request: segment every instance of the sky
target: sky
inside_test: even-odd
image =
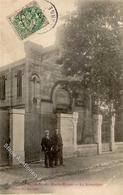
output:
[[[3,66],[18,60],[24,58],[25,54],[24,49],[24,45],[25,41],[31,41],[39,44],[43,46],[44,47],[50,46],[50,45],[54,44],[56,36],[56,32],[58,27],[61,23],[60,19],[59,19],[55,28],[46,33],[42,34],[35,33],[24,40],[20,40],[12,28],[12,27],[9,23],[7,17],[9,16],[30,2],[32,2],[32,0],[0,0],[0,27],[1,25],[0,32],[0,66]],[[50,0],[55,6],[58,12],[59,16],[59,18],[67,12],[71,11],[76,8],[75,7],[74,0]],[[35,1],[39,1],[41,0],[37,0]]]

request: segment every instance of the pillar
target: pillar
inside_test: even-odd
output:
[[[102,153],[102,115],[98,114],[95,114],[94,117],[94,131],[95,137],[94,135],[95,143],[97,143],[97,153],[100,154]]]
[[[13,154],[11,156],[11,164],[13,165],[17,165],[21,163],[19,162],[25,162],[25,158],[24,143],[24,125],[25,111],[21,109],[12,109],[10,112],[10,146]]]
[[[114,114],[111,118],[111,130],[110,128],[111,132],[111,151],[113,152],[115,149],[115,116]]]
[[[74,149],[76,152],[77,146],[77,126],[78,118],[78,114],[79,113],[75,112],[73,114],[73,120],[74,128],[73,126],[74,130],[73,128],[74,134]]]
[[[77,125],[78,113],[68,114],[62,114],[64,113],[57,115],[58,123],[58,127],[60,130],[62,136],[63,142],[63,151],[64,157],[69,157],[73,156],[75,149],[76,151],[77,145]]]
[[[98,154],[101,154],[102,152],[102,115],[99,114],[98,117],[98,126],[97,130],[98,140]]]

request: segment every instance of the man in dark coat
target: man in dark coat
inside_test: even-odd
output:
[[[52,137],[53,151],[53,159],[55,163],[55,167],[56,166],[58,165],[58,161],[60,165],[63,165],[63,143],[61,135],[58,130],[59,129],[55,129],[55,132],[53,136]]]
[[[52,148],[52,143],[51,139],[49,135],[49,131],[47,129],[45,132],[45,136],[43,137],[41,143],[43,153],[44,151],[45,158],[45,162],[44,160],[45,166],[46,167],[49,168],[47,167],[52,167],[52,150],[51,152]]]

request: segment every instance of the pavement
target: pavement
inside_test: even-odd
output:
[[[7,189],[14,185],[28,184],[29,183],[36,181],[41,181],[53,179],[58,177],[62,177],[68,175],[72,175],[81,174],[86,172],[91,169],[99,168],[100,167],[104,167],[117,164],[120,163],[118,162],[123,163],[123,153],[104,153],[100,155],[89,156],[75,157],[64,159],[64,166],[60,166],[52,168],[45,168],[43,164],[43,162],[32,164],[28,164],[28,167],[37,175],[37,179],[26,169],[22,166],[6,167],[0,167],[0,189]]]

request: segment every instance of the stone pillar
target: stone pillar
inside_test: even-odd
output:
[[[77,125],[78,113],[75,113],[71,114],[59,114],[58,117],[58,127],[60,130],[62,136],[63,142],[63,153],[64,157],[69,157],[73,156],[75,149],[76,151],[77,143]]]
[[[102,152],[102,115],[99,114],[98,117],[98,124],[97,128],[98,142],[97,141],[98,144],[98,154],[101,154]]]
[[[111,128],[110,126],[111,130],[110,128],[111,132],[111,150],[112,152],[115,151],[115,116],[114,114],[111,118]]]
[[[102,153],[102,115],[98,114],[96,115],[94,115],[94,128],[95,136],[94,140],[95,138],[95,143],[97,143],[97,153],[100,154]]]
[[[77,127],[78,117],[78,113],[76,112],[73,113],[73,117],[74,131],[74,149],[76,152],[77,146]]]
[[[24,123],[25,111],[21,109],[12,109],[10,112],[10,144],[12,151],[13,155],[11,157],[11,163],[12,165],[16,165],[20,164],[19,159],[21,162],[25,162],[25,158],[24,143]]]

